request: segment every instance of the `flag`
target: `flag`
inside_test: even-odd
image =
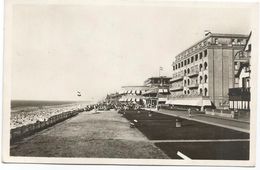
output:
[[[81,92],[79,91],[77,91],[77,96],[81,97],[79,96],[81,96]]]

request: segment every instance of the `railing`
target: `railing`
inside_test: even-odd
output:
[[[199,74],[199,70],[194,70],[196,71],[193,71],[188,74],[186,75],[190,77],[193,76],[198,75]]]
[[[229,91],[229,95],[240,95],[246,93],[250,93],[250,88],[246,88],[240,87],[242,88],[230,88]]]
[[[174,91],[183,89],[183,85],[181,85],[174,87],[170,87],[170,91]]]
[[[199,86],[199,84],[197,83],[193,83],[187,86],[190,88],[194,88]]]
[[[166,98],[169,99],[181,99],[179,98],[183,99],[187,98],[188,99],[192,99],[190,98],[197,99],[211,99],[207,96],[197,95],[190,95],[188,96],[183,94],[183,95],[174,96],[170,95]]]
[[[180,80],[182,80],[184,78],[183,74],[182,76],[172,77],[174,78],[170,79],[170,82],[174,82]]]

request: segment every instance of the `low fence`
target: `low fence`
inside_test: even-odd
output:
[[[176,107],[164,106],[160,106],[159,111],[160,109],[164,110],[162,109],[166,110],[177,111],[188,111],[189,108],[191,109],[191,113],[194,114],[205,114],[205,112],[203,111],[199,111],[199,109],[192,107],[194,108],[190,107],[186,107],[187,108],[183,107]]]
[[[239,114],[233,111],[228,110],[212,109],[209,110],[208,108],[207,110],[205,110],[206,115],[218,116],[228,118],[237,119],[238,115]]]
[[[69,118],[77,115],[77,114],[86,110],[86,109],[81,108],[83,109],[79,109],[61,113],[62,114],[55,115],[49,118],[48,120],[44,121],[38,121],[35,123],[26,125],[12,129],[11,128],[10,135],[10,142],[12,143],[21,139],[25,137],[33,134],[47,128],[65,120]]]

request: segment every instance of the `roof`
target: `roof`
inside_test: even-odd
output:
[[[158,77],[160,76],[156,77],[151,77],[147,79],[147,80],[155,78],[160,78],[171,79],[171,77],[163,76]]]
[[[131,86],[123,86],[120,88],[145,88],[149,86],[133,86],[129,85]]]
[[[166,87],[154,87],[150,89],[147,91],[143,93],[146,94],[154,94],[157,93],[155,94],[159,93],[157,92],[165,94],[169,94],[169,89]],[[159,90],[164,89],[168,91],[161,91]]]
[[[252,33],[252,32],[251,30],[246,41],[246,43],[243,49],[244,52],[246,48],[251,37]]]
[[[210,34],[206,36],[206,37],[201,40],[196,42],[197,43],[194,43],[190,46],[181,52],[176,55],[176,57],[180,55],[189,49],[198,44],[212,37],[219,37],[226,38],[224,37],[232,38],[236,37],[237,38],[247,38],[248,36],[249,35],[239,34],[228,34],[214,33],[210,33]]]

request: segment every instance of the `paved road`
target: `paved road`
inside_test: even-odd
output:
[[[193,115],[190,117],[188,116],[187,111],[174,111],[162,109],[158,110],[160,111],[155,111],[163,114],[175,116],[199,122],[208,124],[222,127],[226,128],[243,132],[249,133],[250,131],[250,124],[245,122],[241,122],[233,120],[230,120],[218,118],[206,116],[200,115],[199,114]]]
[[[81,157],[104,158],[146,158],[163,159],[169,157],[165,154],[146,138],[142,133],[135,129],[129,127],[129,122],[114,111],[108,111],[98,114],[94,114],[90,112],[85,112],[81,113],[77,116],[56,125],[27,138],[12,146],[10,150],[10,155],[15,156],[25,156],[48,157]]]

